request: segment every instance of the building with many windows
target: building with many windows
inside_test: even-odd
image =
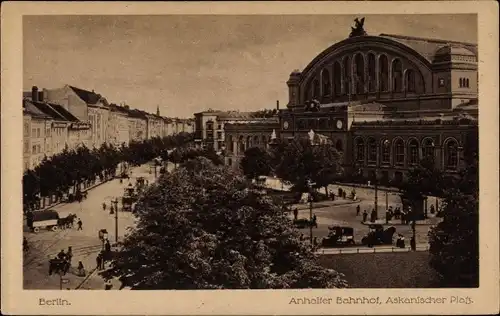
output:
[[[329,47],[312,60],[303,71],[293,71],[288,80],[289,101],[285,110],[280,111],[280,137],[285,140],[313,131],[329,137],[337,149],[343,153],[346,172],[361,172],[366,178],[383,178],[389,181],[400,181],[405,177],[403,172],[429,154],[433,157],[437,166],[451,172],[458,170],[465,149],[473,145],[478,128],[478,107],[477,44],[397,35],[382,34],[378,36],[362,35],[352,36]]]

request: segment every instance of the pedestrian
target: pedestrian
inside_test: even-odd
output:
[[[386,224],[390,223],[389,222],[390,216],[389,210],[386,210],[386,214],[385,218],[386,220]]]
[[[114,213],[114,208],[112,204],[110,207],[110,214],[113,215]]]
[[[56,272],[55,269],[55,260],[57,260],[56,256],[55,258],[49,260],[49,276],[52,275],[53,271],[54,273]]]
[[[72,255],[73,257],[72,250],[72,246],[69,246],[68,248],[67,255],[66,253],[68,263],[71,265]]]
[[[83,224],[81,219],[79,218],[78,217],[77,223],[78,227],[77,230],[82,230],[82,224]]]
[[[344,199],[346,199],[346,191],[344,191],[342,192],[343,198]]]
[[[105,245],[105,249],[106,253],[110,253],[111,251],[111,246],[109,240],[106,240]]]
[[[78,271],[78,275],[82,277],[84,277],[86,273],[85,272],[84,267],[82,261],[79,261],[77,269]]]
[[[372,209],[370,217],[370,220],[372,223],[375,222],[376,218],[376,214],[374,209]]]
[[[368,214],[366,209],[365,211],[364,209],[363,214],[363,222],[366,222]]]
[[[342,190],[339,186],[338,191],[338,196],[341,197],[342,197]]]
[[[107,207],[105,202],[103,202],[102,207],[104,212],[106,210],[106,206]]]
[[[294,220],[297,220],[298,218],[298,209],[296,208],[293,209]]]
[[[357,205],[356,210],[356,216],[359,216],[360,214],[360,205]]]
[[[58,253],[58,256],[57,254],[58,259],[63,260],[65,259],[66,255],[63,249]]]
[[[96,258],[96,262],[97,266],[95,267],[99,270],[101,270],[103,258],[102,257],[102,253],[99,253]]]

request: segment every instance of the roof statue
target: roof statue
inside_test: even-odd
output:
[[[365,30],[364,29],[364,22],[365,18],[363,17],[360,21],[357,17],[354,21],[355,23],[355,27],[351,27],[351,32],[349,36],[350,37],[362,36],[366,36],[367,34]]]

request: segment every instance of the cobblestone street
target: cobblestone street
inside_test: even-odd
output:
[[[48,260],[56,255],[60,250],[66,251],[70,245],[73,251],[72,268],[63,278],[62,289],[74,289],[78,287],[89,289],[103,289],[104,280],[95,273],[88,278],[88,274],[92,272],[96,266],[96,256],[103,246],[98,237],[98,230],[107,229],[110,242],[115,243],[115,216],[109,213],[110,202],[116,198],[123,195],[124,189],[130,182],[126,179],[121,184],[119,179],[115,179],[90,190],[87,198],[80,203],[61,204],[51,208],[62,214],[74,213],[83,221],[82,230],[78,231],[76,227],[72,229],[62,230],[55,232],[43,230],[36,234],[32,233],[25,227],[24,234],[30,245],[30,251],[24,255],[23,266],[24,277],[23,284],[25,289],[59,289],[61,285],[59,275],[48,276],[49,267]],[[128,228],[134,224],[134,216],[129,212],[118,212],[118,238],[122,239]],[[133,184],[138,177],[144,177],[150,184],[154,182],[155,178],[154,172],[150,173],[150,165],[143,165],[132,169],[132,176],[129,181]],[[87,273],[87,278],[75,276],[76,266],[81,260]],[[101,206],[104,201],[108,206],[105,212]],[[169,171],[173,166],[169,164]],[[120,284],[115,284],[114,288]]]

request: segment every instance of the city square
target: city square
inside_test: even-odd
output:
[[[269,56],[280,56],[297,66],[245,66],[252,75],[271,74],[265,100],[252,79],[236,76],[229,63],[211,70],[209,77],[190,64],[199,63],[199,70],[211,65],[195,53],[204,38],[191,29],[193,40],[174,42],[191,62],[182,62],[132,44],[134,56],[146,55],[170,71],[164,74],[155,63],[137,67],[137,90],[114,84],[82,80],[73,82],[61,69],[55,83],[31,74],[39,72],[34,52],[27,53],[27,74],[22,101],[24,130],[23,139],[23,285],[24,289],[81,290],[358,288],[445,287],[476,287],[478,280],[478,49],[473,33],[464,40],[447,28],[435,39],[429,31],[421,36],[400,20],[410,34],[390,34],[380,17],[342,17],[342,32],[335,30],[335,39],[321,40],[306,55],[270,46]],[[116,20],[98,36],[112,40],[116,31],[124,40],[109,44],[112,52],[123,54],[128,44],[146,37],[151,22],[137,17],[144,37],[129,35],[136,31],[121,20]],[[48,52],[51,46],[38,33],[53,22],[37,18],[27,20],[33,44]],[[226,22],[247,33],[238,20],[228,17],[206,23],[224,33]],[[107,56],[107,63],[117,68],[102,76],[127,77],[126,67],[118,66],[114,57]],[[83,18],[58,17],[54,24],[94,25]],[[295,23],[306,23],[291,19],[287,29],[269,19],[265,22],[287,34]],[[178,18],[171,28],[188,27],[194,20]],[[165,22],[160,16],[152,20],[159,35]],[[158,50],[168,55],[169,46],[158,40]],[[214,50],[219,57],[218,48],[202,43],[199,49]],[[124,54],[118,63],[133,66]],[[261,23],[248,17],[250,25],[257,28]],[[236,88],[232,98],[221,97]],[[235,84],[219,79],[227,75]],[[85,35],[94,42],[96,34]],[[60,31],[70,38],[77,35]],[[266,29],[258,35],[266,38]]]

